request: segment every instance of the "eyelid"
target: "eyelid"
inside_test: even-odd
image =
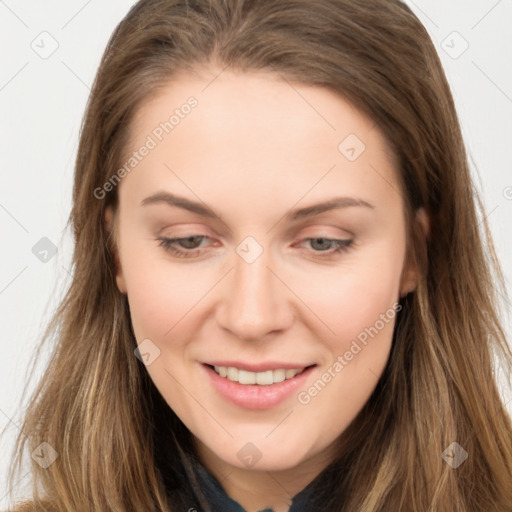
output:
[[[193,223],[189,224],[180,223],[178,224],[165,224],[165,226],[157,230],[156,235],[171,238],[186,238],[190,236],[220,237],[221,235],[211,228],[208,227],[203,224],[197,224]],[[170,234],[165,233],[172,230]]]
[[[308,254],[306,256],[318,262],[323,261],[335,260],[353,249],[355,239],[353,237],[348,239],[344,238],[332,238],[324,236],[314,236],[310,237],[302,237],[296,243],[303,252]],[[191,249],[183,248],[176,244],[182,240],[190,238],[201,238],[201,242],[205,239],[211,239],[210,237],[200,234],[193,234],[188,236],[167,238],[162,236],[157,237],[160,246],[174,258],[195,260],[195,258],[203,256],[208,252],[208,248],[201,249],[201,247]],[[314,240],[326,240],[332,243],[334,246],[324,251],[309,250],[301,247],[300,245]]]
[[[347,239],[355,237],[355,232],[349,228],[353,225],[341,227],[341,223],[331,218],[323,220],[319,219],[308,219],[305,221],[294,222],[281,233],[285,240],[292,241],[305,238],[318,238],[320,237],[334,239],[344,238]],[[232,243],[236,242],[232,230],[228,228],[226,233],[222,227],[220,231],[211,227],[210,223],[196,222],[178,222],[161,224],[161,227],[157,231],[157,236],[163,236],[169,238],[185,238],[189,236],[204,236],[210,238],[224,239],[227,243]],[[173,232],[170,234],[165,233],[168,230]]]
[[[327,233],[320,228],[312,233],[299,234],[297,233],[286,236],[295,242],[297,241],[302,242],[307,239],[312,239],[323,238],[331,240],[350,240],[354,238],[354,234],[346,230],[342,230],[339,228],[335,228],[344,233],[333,234],[335,233]],[[170,227],[168,225],[157,232],[157,237],[171,239],[183,239],[193,237],[201,237],[212,240],[215,238],[221,238],[221,236],[209,229],[201,230],[202,229],[196,230],[193,228],[187,229],[182,232],[174,232],[166,235],[164,231]]]
[[[338,226],[325,224],[319,225],[316,223],[312,223],[296,231],[301,232],[301,238],[330,238],[330,239],[343,237],[348,239],[354,237],[355,233],[347,229],[344,229]],[[330,233],[329,230],[336,231]],[[304,230],[306,234],[302,234]],[[313,234],[309,234],[311,230]]]

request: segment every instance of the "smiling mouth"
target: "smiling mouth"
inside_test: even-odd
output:
[[[269,370],[261,372],[254,372],[236,368],[237,367],[215,366],[207,364],[206,365],[215,371],[219,376],[231,381],[244,385],[258,385],[267,386],[289,380],[300,374],[307,369],[317,365],[313,365],[301,368],[293,369],[281,369]]]

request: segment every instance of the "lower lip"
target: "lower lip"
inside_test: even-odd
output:
[[[248,409],[268,409],[277,406],[296,392],[299,387],[303,385],[315,367],[309,367],[293,378],[277,383],[270,385],[245,385],[234,382],[217,374],[214,369],[204,364],[201,365],[206,371],[213,385],[220,395],[236,406]]]

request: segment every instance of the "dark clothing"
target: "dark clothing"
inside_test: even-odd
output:
[[[244,508],[236,501],[229,497],[217,479],[197,460],[191,459],[191,467],[200,483],[200,489],[211,507],[212,511],[227,512],[246,512]],[[315,480],[293,497],[292,503],[288,512],[309,512],[313,510],[311,502]],[[273,512],[273,508],[264,508],[258,512]]]
[[[186,512],[246,512],[239,503],[229,497],[219,482],[204,466],[200,461],[195,450],[192,435],[185,426],[160,397],[154,396],[155,404],[152,412],[154,420],[154,455],[156,468],[161,477],[171,504],[174,510]],[[337,464],[331,464],[300,492],[293,497],[289,512],[309,512],[314,510],[333,511],[340,507],[339,501],[332,503],[333,496],[332,488],[340,488],[342,471]],[[266,508],[259,512],[272,512],[272,509]]]

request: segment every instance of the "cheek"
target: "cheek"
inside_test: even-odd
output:
[[[324,294],[317,294],[317,302],[312,308],[316,308],[324,314],[322,319],[336,333],[323,339],[328,349],[327,359],[323,361],[322,372],[311,386],[298,396],[299,403],[303,405],[306,411],[316,410],[315,421],[322,421],[332,429],[333,434],[343,430],[362,408],[374,389],[388,360],[396,318],[399,313],[398,296],[403,254],[390,244],[367,252],[364,256],[360,252],[357,262],[351,262],[336,282],[323,281]]]
[[[126,281],[131,318],[135,334],[138,341],[147,338],[161,340],[180,323],[180,327],[184,324],[181,320],[191,311],[210,287],[208,276],[199,276],[197,272],[192,272],[189,266],[178,264],[170,265],[162,251],[162,256],[152,246],[145,249],[136,249],[126,252],[127,256],[123,262],[123,271]]]
[[[287,281],[293,285],[294,290],[308,308],[317,314],[314,318],[307,314],[301,316],[302,320],[312,318],[310,327],[317,332],[319,328],[318,319],[331,330],[333,350],[344,352],[345,345],[375,323],[398,299],[399,282],[403,255],[396,248],[399,243],[380,244],[346,257],[338,267],[318,267],[313,280],[310,271],[297,273],[287,276]],[[163,251],[148,244],[148,247],[125,247],[123,269],[127,286],[132,321],[137,340],[146,338],[163,340],[179,323],[180,334],[192,316],[197,316],[202,310],[200,302],[219,279],[206,267],[194,266],[184,263],[170,263]],[[283,276],[288,273],[282,269]]]
[[[326,272],[316,273],[313,284],[310,276],[297,282],[295,288],[311,310],[318,313],[318,317],[329,329],[324,331],[332,352],[344,353],[351,341],[360,335],[363,339],[365,331],[376,324],[381,334],[381,338],[391,338],[392,333],[389,318],[394,318],[394,309],[399,299],[400,279],[404,254],[394,246],[399,245],[387,242],[375,245],[367,250],[355,252],[345,258],[336,270],[330,269]],[[381,325],[383,314],[385,325]]]

